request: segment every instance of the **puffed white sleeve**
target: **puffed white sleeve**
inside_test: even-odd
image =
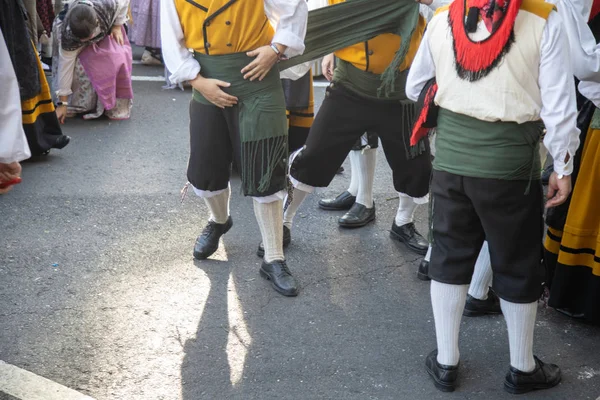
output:
[[[21,103],[19,89],[16,76],[5,41],[1,29],[0,31],[0,92],[3,96],[0,96],[0,163],[8,164],[14,162],[18,162],[29,158],[31,155],[23,128],[22,121]]]
[[[435,66],[429,45],[429,34],[430,30],[426,30],[418,50],[411,65],[407,79],[406,86],[406,95],[410,100],[417,101],[422,90],[428,81],[435,77]]]
[[[569,45],[564,30],[562,21],[558,13],[552,11],[547,21],[542,37],[538,84],[541,92],[542,106],[540,115],[546,127],[547,132],[544,138],[544,144],[553,158],[555,172],[564,175],[571,175],[573,168],[573,159],[579,145],[579,130],[576,126],[577,113],[575,89],[571,64],[569,57]]]
[[[163,59],[167,68],[171,72],[170,81],[175,84],[195,79],[201,70],[200,65],[185,45],[185,39],[174,0],[162,0],[160,3],[161,16],[160,21],[161,33],[162,51]]]
[[[600,83],[600,46],[597,45],[594,36],[587,23],[587,19],[582,15],[587,12],[581,9],[582,5],[578,4],[579,8],[570,0],[553,0],[549,2],[556,4],[558,12],[563,22],[564,31],[568,40],[571,57],[570,59],[574,75],[580,80],[592,81]]]
[[[264,6],[265,12],[271,24],[275,29],[275,34],[272,42],[288,46],[285,55],[290,58],[302,54],[305,48],[304,44],[304,40],[306,33],[308,10],[306,0],[264,0]]]

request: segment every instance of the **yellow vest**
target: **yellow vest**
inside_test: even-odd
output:
[[[401,44],[401,38],[397,35],[389,33],[379,35],[368,41],[350,46],[335,52],[336,57],[351,63],[359,69],[377,74],[381,74],[393,60],[395,55]],[[408,51],[405,59],[399,68],[401,71],[409,68],[415,56],[423,36],[426,25],[425,19],[419,15],[419,20],[412,37]],[[330,6],[347,1],[345,0],[328,0]]]
[[[212,55],[228,54],[249,51],[265,45],[269,45],[274,35],[274,30],[265,14],[263,0],[171,0],[175,3],[184,35],[186,47],[201,53]]]

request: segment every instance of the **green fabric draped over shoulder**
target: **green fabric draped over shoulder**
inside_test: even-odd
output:
[[[281,70],[322,57],[335,51],[355,44],[369,40],[380,34],[391,33],[401,36],[401,44],[394,59],[381,76],[381,83],[378,94],[388,96],[394,92],[396,76],[400,73],[398,70],[406,55],[419,17],[419,5],[413,0],[347,0],[346,2],[310,11],[308,18],[307,32],[305,40],[306,49],[302,55],[278,63]]]
[[[273,186],[272,177],[274,170],[286,169],[288,152],[288,124],[286,114],[286,105],[280,77],[276,68],[272,69],[262,81],[252,81],[244,80],[240,70],[253,60],[244,53],[211,56],[195,52],[195,57],[200,64],[203,77],[229,82],[231,86],[223,89],[226,93],[238,97],[239,121],[239,131],[241,146],[241,171],[242,189],[245,195],[260,197]],[[213,105],[198,92],[194,89],[193,100],[208,105]],[[282,179],[280,190],[285,188],[285,180]]]

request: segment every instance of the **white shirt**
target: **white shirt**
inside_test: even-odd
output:
[[[0,93],[3,93],[0,97],[0,163],[8,164],[28,159],[31,155],[22,124],[22,117],[21,102],[19,88],[16,76],[2,31],[0,29]]]
[[[197,76],[201,68],[199,63],[185,45],[185,39],[174,0],[161,0],[161,35],[163,59],[167,67],[172,74],[169,78],[173,84],[191,80]],[[302,54],[304,50],[304,39],[306,32],[306,25],[308,10],[306,0],[264,0],[264,7],[265,13],[275,30],[275,34],[272,42],[287,46],[286,56],[291,57]]]
[[[62,50],[63,49],[59,42],[59,56],[58,79],[58,84],[59,88],[56,92],[57,96],[67,96],[72,94],[72,89],[71,91],[75,66],[77,57],[84,47],[71,51]],[[117,10],[114,21],[112,22],[111,26],[117,25],[118,26],[124,25],[128,19],[128,10],[130,0],[117,0]],[[100,28],[97,27],[93,36],[100,34]]]
[[[558,174],[571,175],[573,168],[573,158],[579,145],[579,130],[576,126],[577,112],[572,70],[568,57],[568,42],[564,32],[562,21],[558,13],[552,12],[547,20],[541,40],[539,75],[538,83],[542,100],[542,107],[539,115],[546,127],[547,132],[544,138],[544,144],[554,159],[554,169]],[[413,62],[407,79],[406,90],[407,97],[413,101],[417,100],[426,82],[436,76],[436,69],[429,46],[429,31],[426,32]],[[565,163],[566,156],[569,155],[569,161]]]

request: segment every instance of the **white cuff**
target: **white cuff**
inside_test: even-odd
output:
[[[428,203],[429,201],[429,194],[426,194],[425,196],[418,198],[413,198],[413,197],[401,192],[398,192],[399,197],[410,198],[412,198],[415,204],[419,205]]]
[[[214,197],[226,191],[229,188],[221,189],[223,190],[211,191],[207,191],[198,189],[192,185],[191,185],[196,195],[203,198],[209,198]]]
[[[288,191],[284,190],[275,193],[271,195],[262,197],[252,197],[255,201],[259,203],[264,204],[270,203],[278,201],[283,201]]]
[[[174,84],[181,83],[195,79],[200,72],[201,68],[199,63],[193,58],[189,58],[177,68],[177,70],[172,72],[169,80]]]
[[[557,174],[562,175],[571,175],[573,171],[573,162],[574,156],[569,154],[569,159],[566,163],[563,161],[568,153],[567,151],[563,151],[558,158],[553,158],[554,164],[554,170]]]
[[[285,55],[290,58],[299,55],[303,53],[305,48],[304,40],[293,33],[289,31],[282,30],[278,30],[275,34],[272,41],[274,43],[278,43],[284,45],[288,47],[286,50]]]

